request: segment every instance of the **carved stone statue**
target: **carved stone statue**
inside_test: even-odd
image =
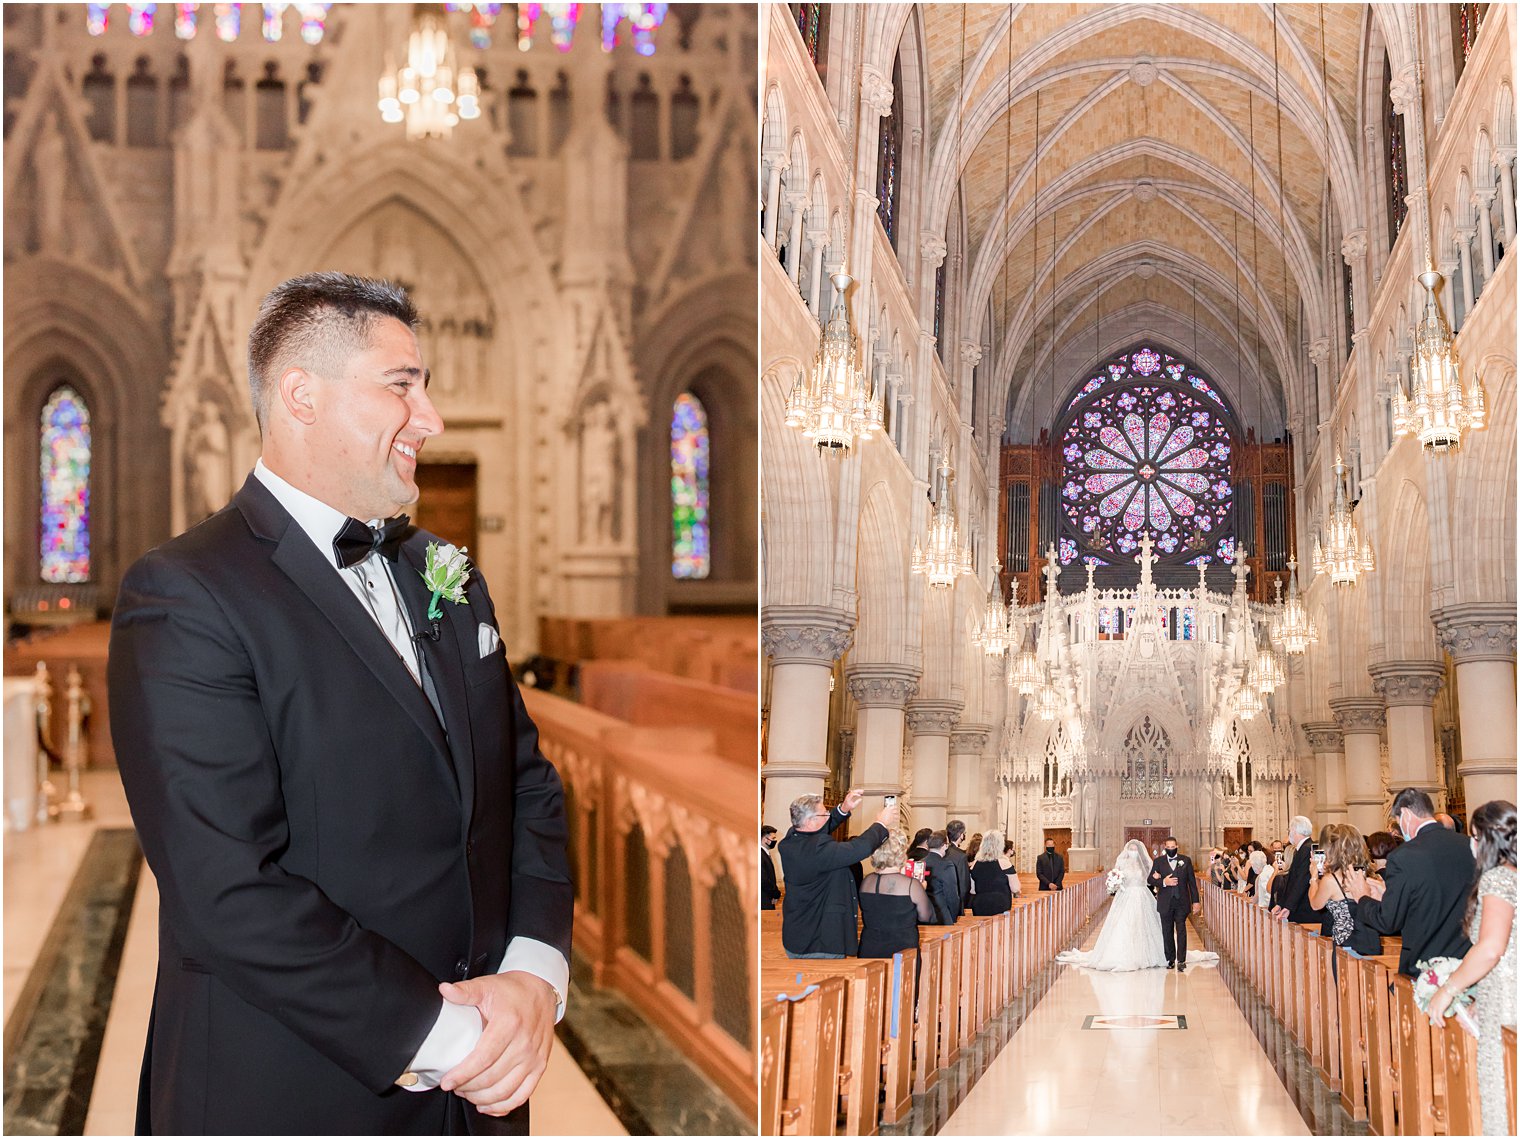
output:
[[[601,400],[587,409],[581,432],[582,542],[606,543],[620,539],[620,527],[617,509],[617,493],[622,479],[622,455],[613,410],[609,401]]]
[[[215,402],[208,399],[202,401],[196,411],[187,434],[184,455],[186,474],[186,524],[190,525],[207,517],[227,504],[231,496],[231,446],[229,433]]]

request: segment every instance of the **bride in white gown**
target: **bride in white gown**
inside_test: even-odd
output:
[[[1122,881],[1094,945],[1090,951],[1075,949],[1063,951],[1057,957],[1058,962],[1105,971],[1130,971],[1166,967],[1160,920],[1154,897],[1146,884],[1153,860],[1142,842],[1135,839],[1128,842],[1117,857],[1114,867]],[[1217,963],[1218,955],[1212,952],[1189,950],[1187,960],[1188,965]]]

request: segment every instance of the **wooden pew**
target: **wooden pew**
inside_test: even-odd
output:
[[[760,1134],[773,1136],[782,1134],[783,1122],[794,1125],[801,1108],[791,1108],[791,1117],[783,1121],[783,1092],[785,1081],[785,1062],[788,1048],[789,1016],[792,1002],[785,1000],[762,1001],[760,1020]]]
[[[1361,978],[1360,962],[1343,949],[1337,949],[1338,1001],[1341,1030],[1340,1047],[1341,1079],[1341,1104],[1353,1121],[1362,1122],[1368,1118],[1367,1092],[1367,1038],[1366,991]]]
[[[1368,1120],[1371,1133],[1382,1135],[1394,1134],[1396,1125],[1395,1089],[1398,1085],[1398,1056],[1395,1046],[1396,1035],[1393,1029],[1391,995],[1392,975],[1397,971],[1397,956],[1366,957],[1357,962],[1363,993],[1366,1028]]]
[[[1506,1076],[1506,1095],[1508,1115],[1508,1130],[1511,1135],[1516,1135],[1516,1069],[1517,1065],[1516,1032],[1513,1027],[1502,1027],[1504,1061]]]
[[[1410,978],[1396,974],[1392,979],[1393,993],[1393,1013],[1397,1031],[1398,1079],[1396,1098],[1398,1117],[1398,1133],[1402,1135],[1436,1135],[1437,1116],[1445,1120],[1444,1104],[1439,1103],[1434,1075],[1430,1023],[1418,1008]]]
[[[1479,1135],[1483,1134],[1480,1097],[1477,1080],[1476,1041],[1466,1030],[1449,1018],[1441,1029],[1431,1029],[1434,1063],[1443,1071],[1446,1088],[1444,1118],[1437,1121],[1439,1129],[1451,1136]]]
[[[918,951],[909,949],[896,954],[893,959],[893,972],[888,992],[889,1003],[885,1011],[884,1061],[882,1074],[883,1092],[881,1119],[883,1123],[894,1124],[901,1120],[912,1107],[912,1053],[914,1030],[915,989],[919,958]]]
[[[835,1135],[836,1129],[840,1059],[840,1040],[846,993],[846,983],[838,978],[827,978],[816,984],[790,986],[777,996],[790,1002],[783,1099],[780,1112],[782,1135]]]

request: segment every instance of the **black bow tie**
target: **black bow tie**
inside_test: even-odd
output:
[[[354,518],[347,518],[332,544],[339,568],[348,568],[362,562],[373,552],[377,552],[390,561],[396,563],[403,538],[410,525],[409,516],[402,514],[388,520],[377,530]]]

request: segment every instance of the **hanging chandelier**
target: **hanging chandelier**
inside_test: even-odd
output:
[[[1333,502],[1324,524],[1324,542],[1316,535],[1313,553],[1313,564],[1316,575],[1328,574],[1334,586],[1356,585],[1361,574],[1376,569],[1370,542],[1361,537],[1354,520],[1352,507],[1347,502],[1344,474],[1346,468],[1338,450],[1334,466],[1335,478]]]
[[[1393,428],[1397,436],[1415,435],[1423,446],[1434,451],[1444,451],[1459,446],[1464,432],[1484,428],[1486,411],[1482,388],[1475,378],[1464,394],[1461,382],[1459,361],[1450,331],[1441,312],[1435,289],[1444,281],[1439,271],[1429,270],[1418,278],[1426,290],[1425,310],[1417,330],[1413,364],[1413,397],[1406,397],[1400,384],[1394,394]]]
[[[1308,646],[1318,642],[1317,630],[1299,593],[1296,575],[1296,557],[1288,560],[1289,582],[1286,601],[1282,603],[1272,623],[1271,636],[1290,655],[1302,655]],[[1281,586],[1280,580],[1277,586],[1280,592]]]
[[[1234,694],[1233,701],[1235,714],[1242,721],[1248,721],[1254,718],[1263,708],[1262,700],[1254,686],[1247,680],[1241,684]]]
[[[1041,682],[1036,700],[1036,711],[1040,719],[1047,721],[1055,720],[1062,710],[1062,700],[1057,688],[1047,675]]]
[[[1016,657],[1007,679],[1009,686],[1015,688],[1021,695],[1030,696],[1036,692],[1041,682],[1040,668],[1036,652],[1031,648],[1024,648]]]
[[[881,398],[859,366],[857,340],[847,312],[846,291],[854,280],[845,273],[835,273],[830,278],[834,286],[834,304],[822,334],[811,368],[800,373],[787,398],[785,424],[800,430],[823,454],[847,456],[857,442],[867,439],[883,425]]]
[[[1012,618],[1013,610],[1016,606],[1017,580],[1013,581],[1011,591],[1012,606],[1005,604],[1001,595],[1000,578],[1001,564],[995,556],[992,568],[993,580],[982,616],[973,635],[973,642],[982,648],[989,657],[1002,657],[1008,650],[1013,641]]]
[[[1268,648],[1262,648],[1258,652],[1252,674],[1253,685],[1262,697],[1270,695],[1278,687],[1286,682],[1286,675],[1276,655]]]
[[[388,55],[385,72],[380,78],[378,106],[383,120],[388,123],[405,122],[408,141],[426,138],[448,138],[459,121],[480,117],[478,77],[472,67],[458,68],[444,21],[436,13],[422,12],[417,15],[408,43],[406,65],[397,69]]]
[[[911,560],[911,572],[927,576],[930,585],[939,588],[952,586],[960,575],[973,573],[970,547],[962,544],[951,489],[954,475],[947,456],[942,458],[936,479],[937,494],[925,544],[915,543]]]

